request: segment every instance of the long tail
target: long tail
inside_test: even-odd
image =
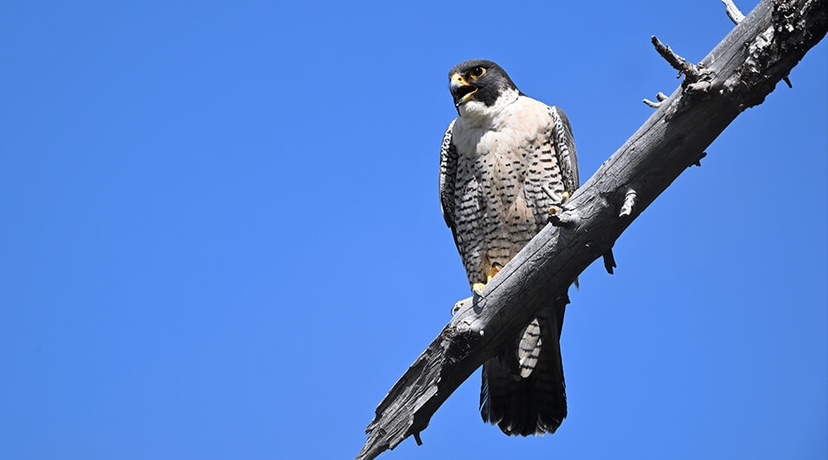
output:
[[[557,305],[545,308],[538,312],[538,316],[527,326],[519,339],[497,356],[483,364],[480,406],[481,415],[484,421],[498,426],[505,434],[525,436],[539,434],[554,433],[567,415],[567,408],[560,342],[566,300]]]

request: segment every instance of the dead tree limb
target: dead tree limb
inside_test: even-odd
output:
[[[367,429],[369,437],[356,459],[372,459],[387,449],[392,449],[411,434],[420,443],[419,433],[426,428],[431,417],[452,392],[506,340],[516,335],[529,321],[539,307],[566,293],[569,285],[596,259],[609,251],[626,227],[686,169],[698,161],[715,138],[745,109],[762,103],[776,85],[827,32],[826,0],[763,0],[701,63],[684,67],[704,71],[685,80],[645,123],[572,197],[557,215],[558,226],[548,224],[475,298],[460,302],[456,315],[392,388],[376,410],[376,416]]]
[[[736,25],[740,22],[745,18],[744,14],[742,13],[732,0],[722,0],[726,7],[726,12],[728,16]]]
[[[704,78],[706,74],[702,66],[692,64],[674,52],[669,46],[665,45],[657,38],[654,36],[650,38],[657,51],[671,66],[679,72],[677,76],[685,75],[684,84],[688,84],[695,83]]]
[[[738,25],[745,17],[732,0],[722,0],[726,7],[726,11],[728,16],[733,22],[734,24]],[[786,83],[789,88],[792,88],[792,84],[787,74],[781,79]]]

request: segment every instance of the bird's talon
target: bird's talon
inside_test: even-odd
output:
[[[493,262],[491,267],[487,273],[487,282],[490,282],[495,275],[503,268],[502,264],[498,262]]]
[[[473,305],[475,298],[473,297],[469,297],[456,302],[452,308],[451,311],[452,316],[456,315],[459,311],[469,306]]]
[[[472,287],[472,291],[477,295],[480,295],[481,292],[484,287],[485,287],[485,283],[474,283]]]

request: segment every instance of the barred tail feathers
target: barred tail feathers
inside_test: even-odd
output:
[[[483,364],[480,406],[481,416],[485,422],[498,425],[505,434],[525,436],[539,434],[554,433],[567,415],[567,409],[560,342],[564,306],[544,308],[526,328],[514,347],[489,360]]]

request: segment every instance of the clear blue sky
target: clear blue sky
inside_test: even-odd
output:
[[[440,213],[437,192],[438,149],[444,129],[455,114],[447,88],[447,70],[460,61],[480,56],[500,62],[524,93],[566,110],[574,127],[584,181],[652,112],[640,99],[673,91],[679,80],[648,42],[654,34],[691,61],[698,61],[733,28],[720,1],[666,2],[634,2],[413,2],[301,3],[275,2],[5,2],[0,8],[0,312],[0,459],[347,459],[357,455],[379,400],[450,318],[450,308],[468,289],[458,255]],[[828,445],[828,49],[823,41],[790,73],[794,89],[780,85],[761,106],[746,111],[710,146],[702,168],[690,168],[623,234],[615,249],[619,269],[610,277],[598,263],[584,273],[567,315],[562,342],[570,415],[555,436],[509,439],[477,415],[479,376],[476,372],[436,413],[418,448],[411,438],[381,459],[827,458]],[[746,13],[756,0],[738,2]]]

